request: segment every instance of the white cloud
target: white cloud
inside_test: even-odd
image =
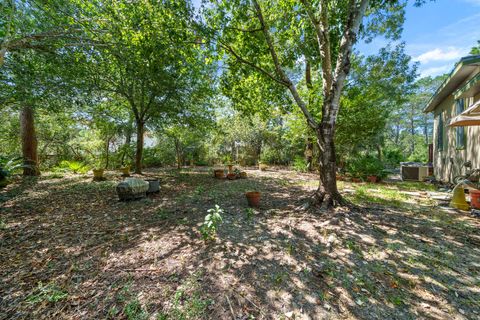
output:
[[[480,0],[464,0],[464,1],[473,5],[475,5],[480,6]]]
[[[445,49],[440,48],[436,48],[426,52],[414,58],[414,60],[425,64],[434,61],[449,61],[456,60],[460,58],[465,54],[464,50],[459,48],[453,47],[449,47]]]
[[[432,67],[421,70],[420,71],[421,76],[424,77],[431,76],[435,76],[443,74],[448,72],[453,68],[453,64],[446,64],[448,65],[444,65],[436,67]]]

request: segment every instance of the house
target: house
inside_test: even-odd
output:
[[[432,112],[434,116],[433,145],[433,160],[434,174],[438,180],[451,182],[456,175],[465,174],[466,170],[464,165],[465,161],[471,161],[472,168],[480,168],[480,125],[465,125],[465,121],[480,117],[480,55],[463,57],[455,66],[453,70],[431,98],[423,111],[427,113]]]

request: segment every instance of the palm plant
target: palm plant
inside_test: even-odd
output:
[[[0,187],[5,187],[8,183],[8,178],[15,172],[23,168],[30,167],[27,165],[23,164],[23,162],[22,158],[11,158],[13,159],[0,158]]]

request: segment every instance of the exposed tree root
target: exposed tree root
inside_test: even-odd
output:
[[[316,190],[306,197],[301,200],[303,204],[296,208],[297,210],[306,211],[310,210],[318,212],[322,212],[329,211],[336,209],[343,209],[347,211],[359,210],[360,208],[343,197],[337,192],[336,194],[332,194],[318,190]]]

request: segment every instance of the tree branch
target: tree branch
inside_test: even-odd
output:
[[[328,20],[328,10],[326,1],[321,1],[319,5],[319,10],[320,12],[319,17],[316,16],[309,0],[300,0],[304,6],[308,16],[315,29],[319,52],[321,57],[321,72],[323,88],[323,95],[326,99],[331,89],[333,80],[332,69],[332,64],[330,42],[330,38],[328,32],[329,27]]]
[[[220,44],[223,48],[229,52],[240,62],[250,66],[251,67],[267,76],[276,82],[282,85],[286,86],[288,84],[283,81],[284,80],[279,79],[273,75],[273,74],[259,66],[254,63],[243,58],[232,48],[226,44],[220,42]]]
[[[226,27],[226,28],[242,32],[247,33],[253,33],[262,31],[262,28],[250,29],[246,29],[231,27]]]
[[[356,41],[361,22],[369,3],[369,0],[358,0],[360,1],[351,0],[351,4],[350,6],[352,9],[349,15],[343,35],[340,44],[333,80],[331,92],[328,96],[332,107],[328,111],[324,120],[333,126],[335,122],[338,113],[340,96],[347,76],[351,68],[350,59],[353,45]]]
[[[253,0],[254,7],[257,14],[257,17],[261,25],[263,33],[269,49],[272,59],[274,63],[277,75],[281,78],[281,83],[289,89],[295,101],[299,107],[306,118],[309,126],[313,129],[317,129],[318,125],[311,113],[309,111],[304,101],[300,96],[296,87],[283,70],[281,66],[280,62],[273,43],[273,40],[268,30],[267,26],[265,22],[261,8],[257,0]]]

